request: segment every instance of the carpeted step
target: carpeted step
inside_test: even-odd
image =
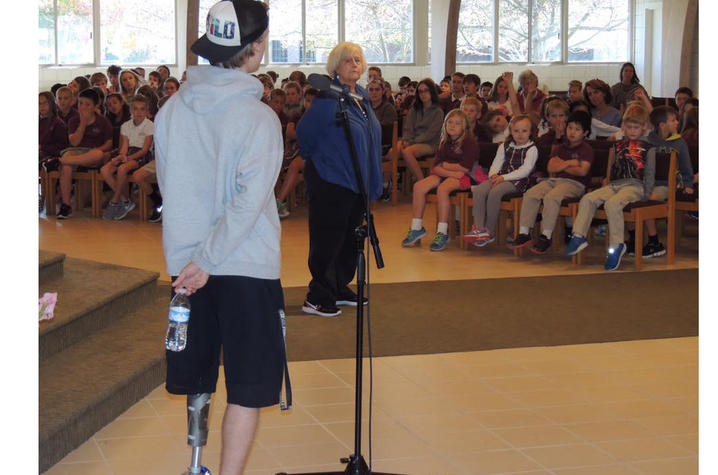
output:
[[[39,253],[39,281],[41,284],[49,282],[49,281],[63,276],[63,266],[65,258],[64,254],[40,250]]]
[[[41,323],[39,329],[39,360],[41,361],[84,339],[88,336],[143,304],[154,294],[158,273],[149,271],[72,258],[65,258],[63,277],[40,283],[39,296],[46,292],[58,292],[58,299],[53,319]]]
[[[120,319],[116,319],[103,328],[67,349],[42,361],[39,370],[39,458],[40,472],[48,469],[164,381],[165,377],[164,337],[167,323],[167,309],[169,301],[169,284],[158,284],[144,305]]]

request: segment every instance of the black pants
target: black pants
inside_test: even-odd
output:
[[[353,280],[357,266],[357,249],[355,230],[361,223],[363,210],[360,195],[346,188],[325,181],[320,177],[311,160],[306,160],[303,173],[308,197],[308,207],[309,235],[310,239],[308,264],[312,277],[307,298],[312,304],[326,305],[334,305],[339,296],[345,296],[348,291],[348,284]]]

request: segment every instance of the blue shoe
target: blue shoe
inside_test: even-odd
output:
[[[410,229],[407,234],[407,235],[402,242],[402,246],[407,247],[414,245],[419,240],[426,235],[426,230],[423,226],[420,230],[414,230]]]
[[[566,249],[565,256],[572,256],[585,249],[588,245],[586,237],[580,236],[574,234],[568,244]]]
[[[437,232],[430,246],[430,251],[440,251],[444,249],[449,239],[448,234]]]
[[[610,247],[608,251],[604,268],[609,271],[618,269],[620,265],[621,259],[626,251],[626,245],[623,243],[621,243],[616,246]]]

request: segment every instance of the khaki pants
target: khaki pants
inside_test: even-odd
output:
[[[627,204],[642,200],[644,192],[643,186],[634,182],[626,182],[617,184],[611,184],[584,195],[579,204],[579,210],[573,226],[573,232],[586,237],[596,210],[603,203],[607,216],[609,232],[609,245],[614,246],[624,242],[624,227],[623,210]]]
[[[550,178],[541,182],[527,190],[523,197],[520,215],[520,226],[530,228],[535,224],[536,218],[542,201],[543,201],[542,222],[542,233],[550,238],[559,214],[562,201],[567,198],[573,198],[582,196],[585,191],[584,185],[574,180],[566,178]]]

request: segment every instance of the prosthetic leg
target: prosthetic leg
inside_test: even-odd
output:
[[[186,475],[212,475],[209,469],[201,465],[201,455],[202,447],[206,445],[208,434],[208,417],[211,398],[211,394],[207,393],[187,395],[188,436],[187,442],[192,448],[192,455],[191,464],[188,468]]]

